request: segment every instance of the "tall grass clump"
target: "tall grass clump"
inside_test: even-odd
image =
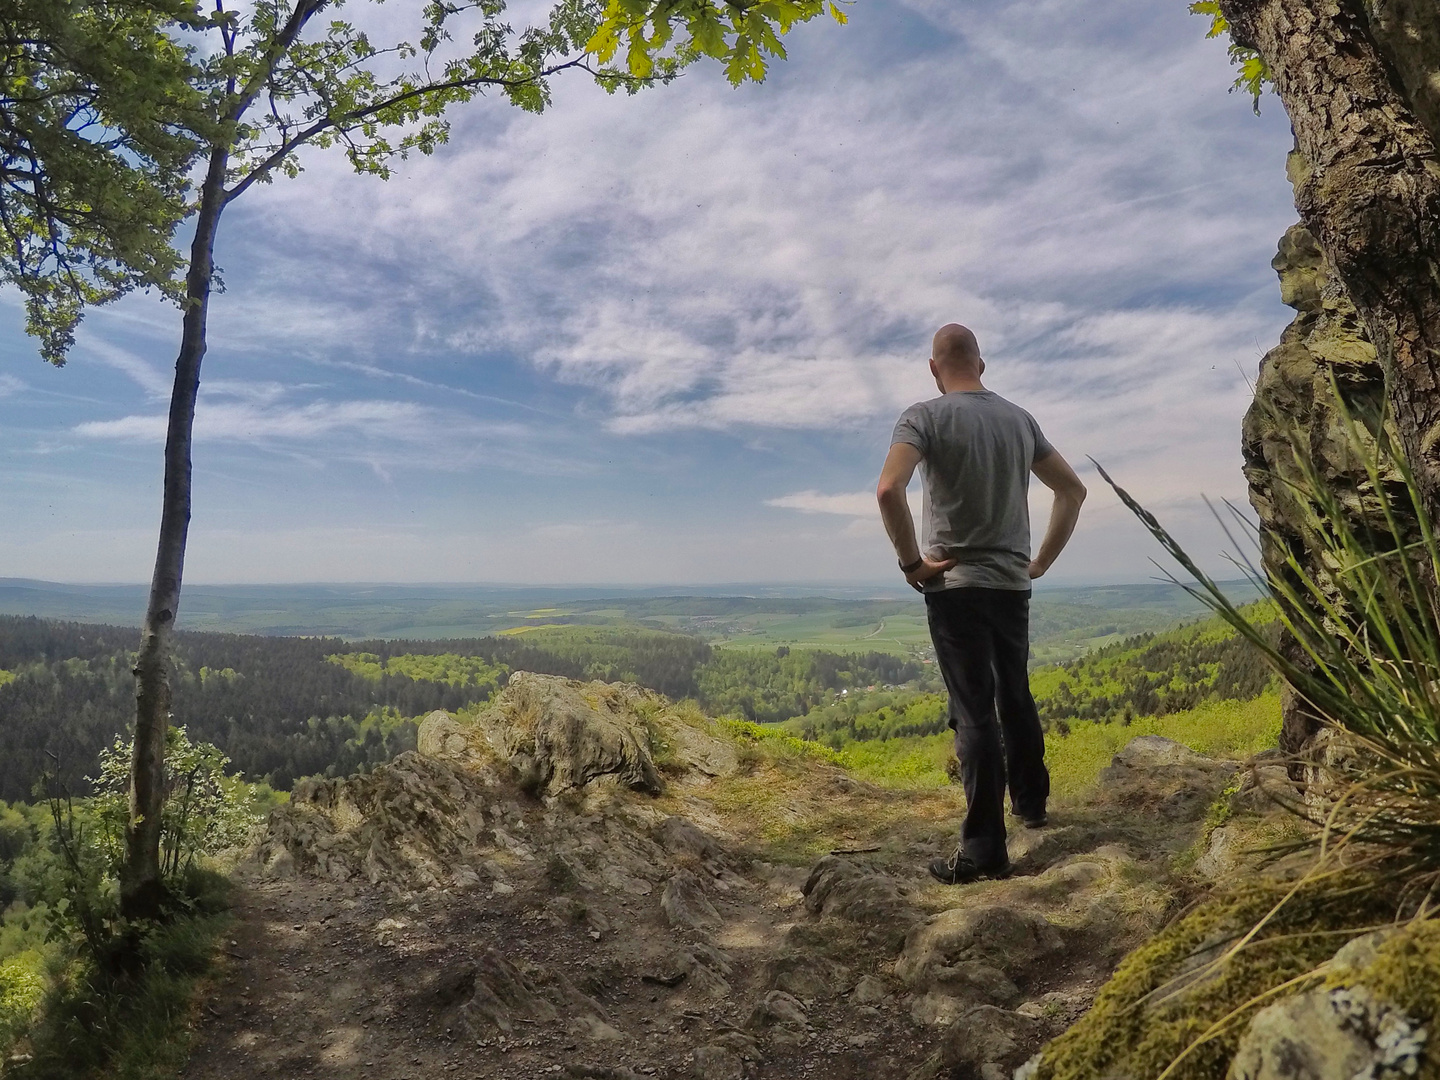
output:
[[[1279,619],[1298,645],[1304,660],[1289,655],[1238,608],[1149,512],[1101,470],[1117,494],[1194,581],[1177,582],[1249,641],[1322,723],[1325,733],[1307,762],[1311,782],[1325,788],[1294,808],[1322,828],[1315,842],[1327,848],[1340,841],[1377,859],[1411,887],[1428,891],[1440,878],[1440,642],[1435,582],[1440,581],[1440,549],[1417,483],[1381,418],[1368,439],[1337,393],[1338,405],[1355,459],[1363,464],[1373,505],[1386,529],[1357,530],[1350,522],[1353,512],[1322,478],[1299,432],[1292,432],[1297,478],[1276,478],[1292,488],[1305,515],[1304,530],[1319,546],[1311,561],[1324,569],[1315,573],[1288,545],[1275,544],[1272,550],[1283,552],[1283,571],[1262,574],[1246,559],[1237,560],[1256,585],[1268,588],[1279,602]]]
[[[1288,650],[1244,615],[1153,516],[1101,469],[1102,476],[1192,580],[1178,583],[1248,640],[1322,726],[1300,761],[1307,782],[1287,807],[1312,825],[1301,839],[1271,855],[1311,853],[1309,867],[1295,877],[1243,881],[1128,960],[1092,1013],[1048,1052],[1042,1079],[1078,1076],[1119,1054],[1144,1074],[1160,1078],[1214,1075],[1255,1011],[1279,997],[1321,984],[1330,973],[1328,959],[1345,939],[1387,922],[1427,926],[1440,870],[1440,552],[1424,500],[1383,413],[1358,422],[1335,387],[1338,415],[1351,459],[1362,467],[1364,480],[1348,499],[1328,485],[1310,453],[1309,433],[1289,429],[1295,472],[1274,477],[1293,497],[1310,550],[1298,553],[1278,537],[1254,536],[1271,556],[1264,574],[1240,551],[1234,560],[1257,587],[1268,590],[1297,649]],[[1205,936],[1211,955],[1197,975],[1193,950],[1176,950],[1188,924],[1198,928],[1208,918],[1221,918],[1229,931]],[[1203,975],[1229,988],[1225,995],[1180,990]],[[1176,996],[1179,1021],[1166,1028],[1153,1003]],[[1317,922],[1309,909],[1329,913]],[[1231,507],[1236,523],[1249,524]]]

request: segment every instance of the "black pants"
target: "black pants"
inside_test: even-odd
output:
[[[1012,806],[1019,817],[1033,817],[1044,813],[1049,792],[1049,774],[1045,767],[1043,734],[1027,678],[1029,591],[976,588],[957,588],[926,594],[927,615],[936,655],[949,695],[949,723],[955,730],[955,740],[968,812],[962,830],[962,852],[982,867],[993,867],[1007,862],[1004,797],[1008,779]]]

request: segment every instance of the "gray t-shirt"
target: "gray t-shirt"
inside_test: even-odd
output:
[[[1027,494],[1031,466],[1053,450],[1034,419],[1024,410],[989,390],[952,392],[911,406],[903,413],[894,430],[892,444],[908,444],[920,451],[924,498],[922,549],[927,555],[959,559],[957,566],[926,583],[927,592],[967,586],[1029,591],[1030,532]]]

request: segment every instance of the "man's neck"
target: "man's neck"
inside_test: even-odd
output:
[[[943,393],[950,393],[984,391],[985,389],[978,377],[952,377],[943,382]]]

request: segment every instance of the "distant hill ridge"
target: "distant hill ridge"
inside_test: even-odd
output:
[[[596,625],[653,620],[697,620],[771,614],[805,615],[833,612],[836,618],[860,626],[901,612],[924,616],[920,600],[906,589],[882,586],[773,586],[755,585],[647,588],[306,584],[276,585],[187,586],[178,624],[184,629],[273,634],[326,634],[343,637],[464,638],[532,624],[541,611],[548,622]],[[1161,583],[1040,589],[1033,600],[1037,622],[1063,630],[1104,623],[1104,611],[1123,616],[1115,628],[1121,632],[1161,628],[1165,621],[1202,612],[1201,607],[1174,586]],[[147,588],[138,584],[92,585],[0,578],[0,614],[28,615],[83,622],[140,625]]]

